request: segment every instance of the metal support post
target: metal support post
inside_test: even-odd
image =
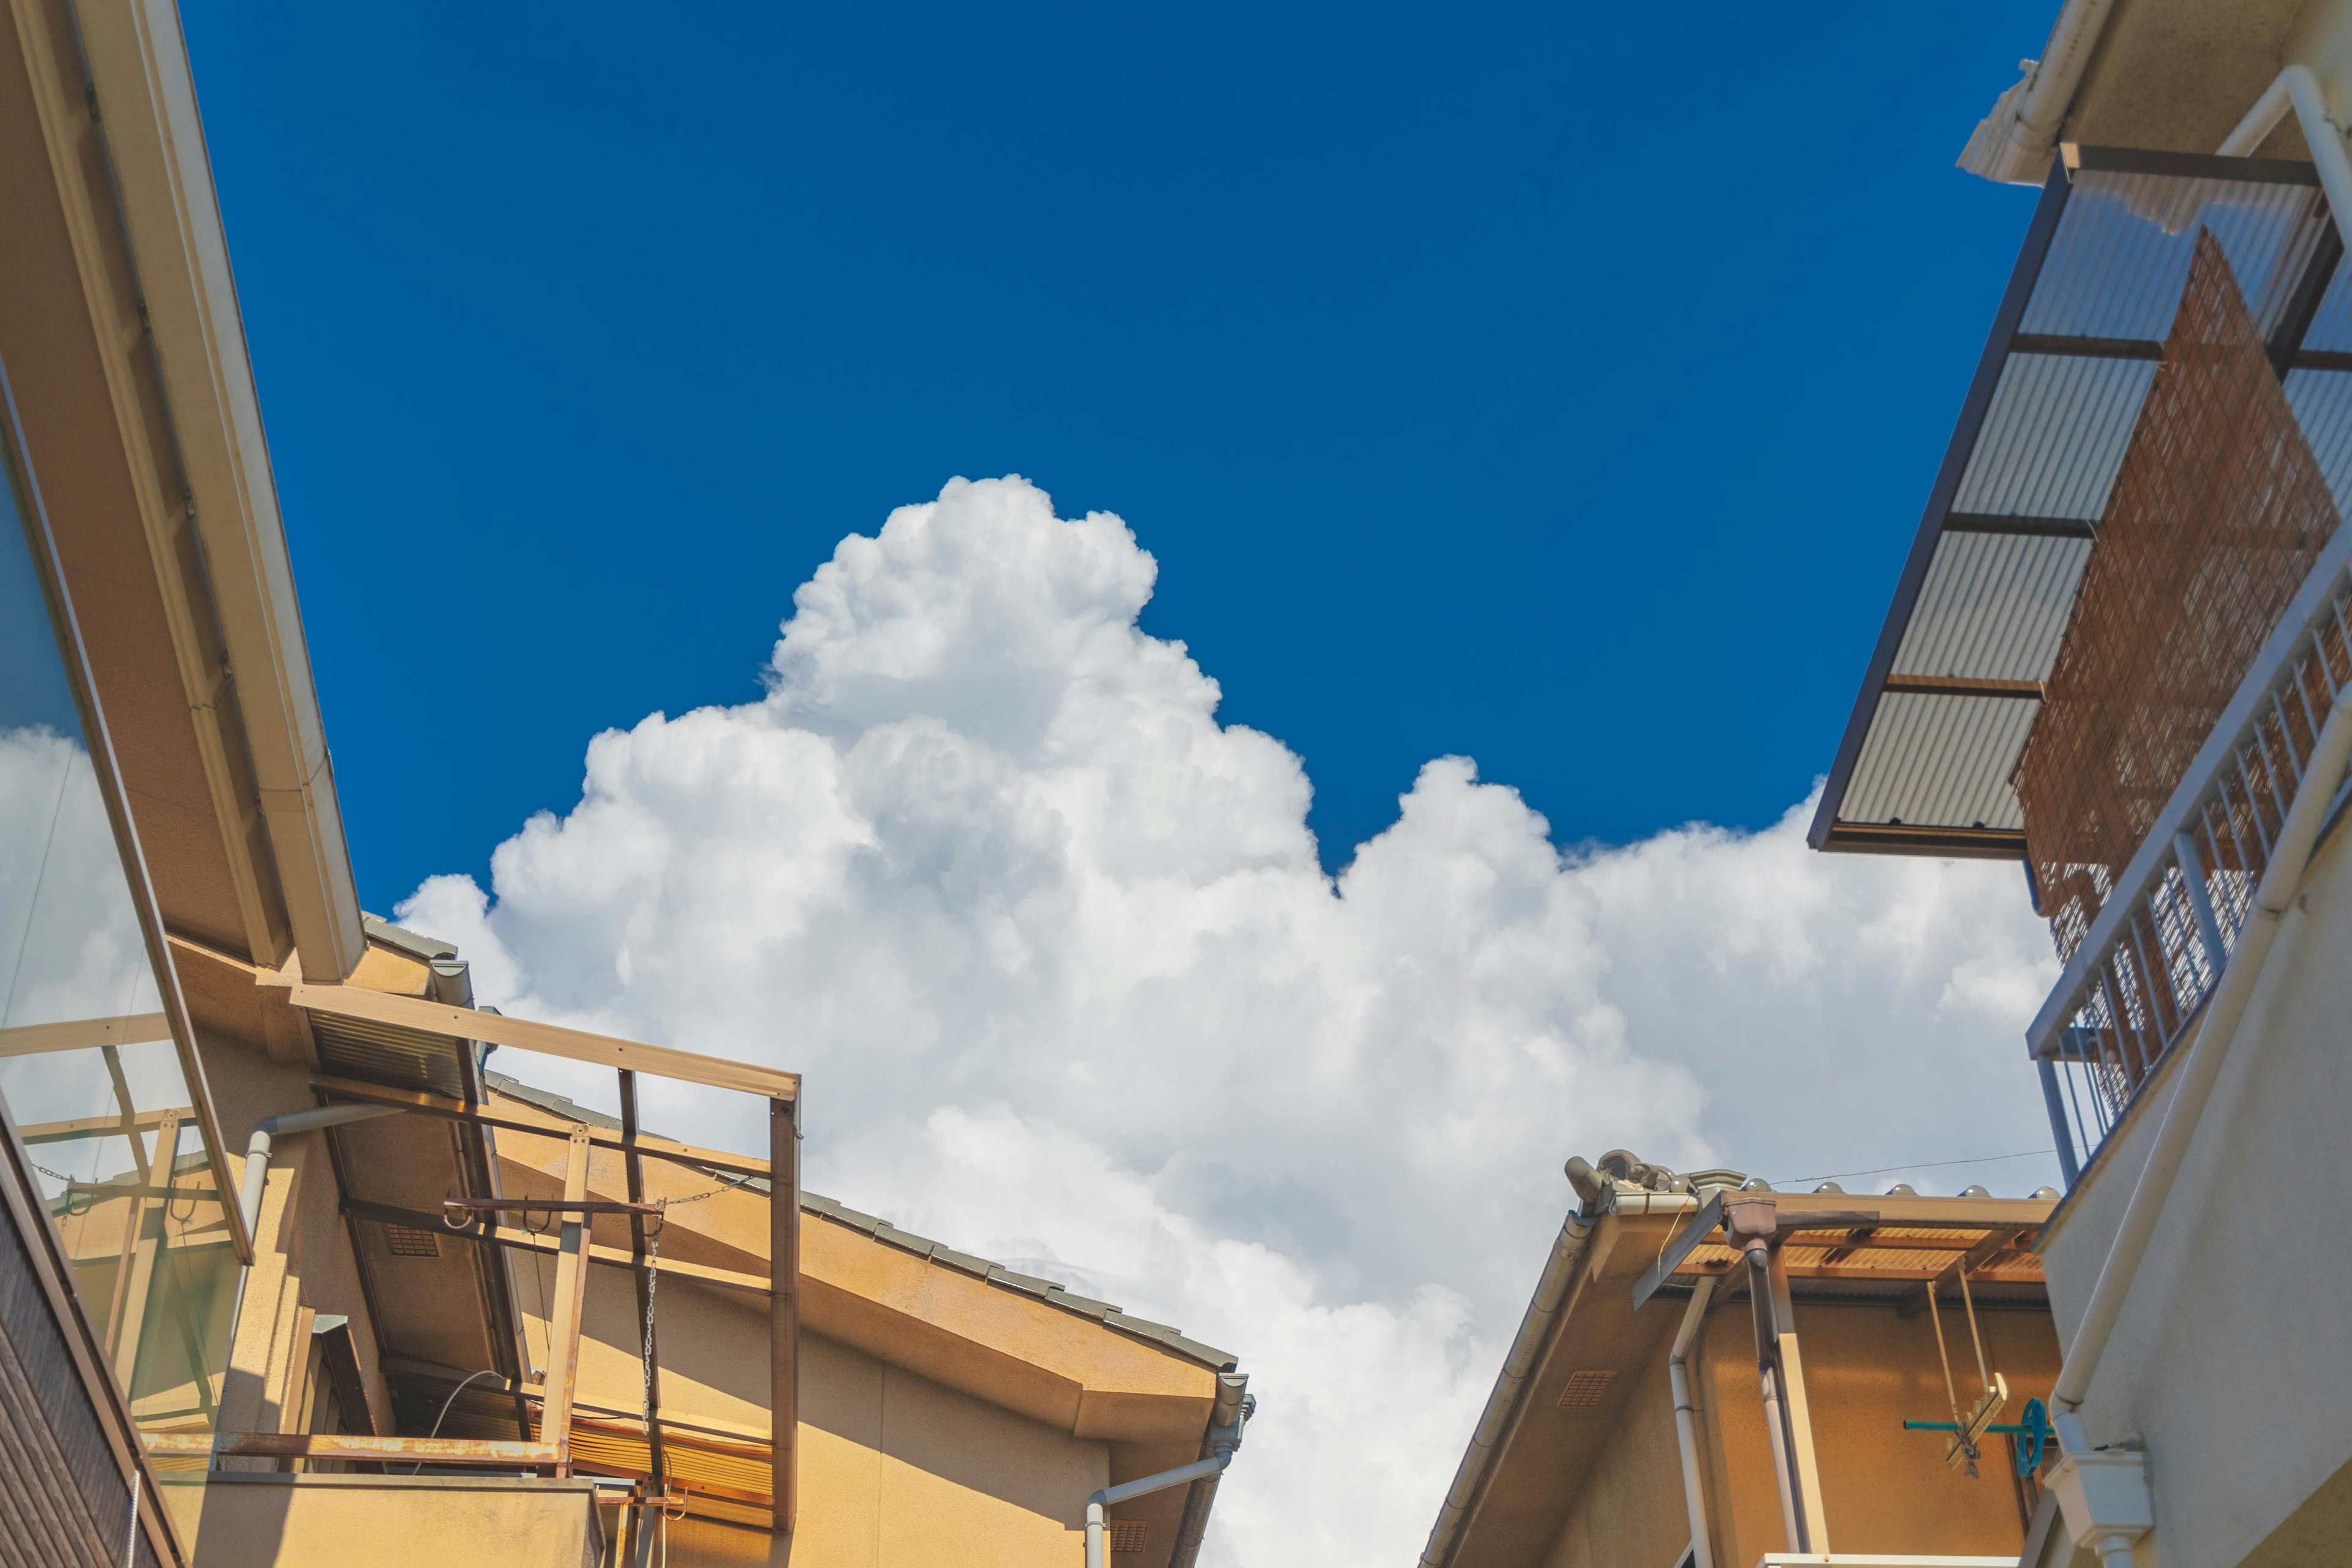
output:
[[[796,1520],[797,1360],[800,1211],[799,1152],[800,1116],[798,1096],[791,1100],[771,1099],[771,1372],[772,1530],[779,1534],[791,1534]]]

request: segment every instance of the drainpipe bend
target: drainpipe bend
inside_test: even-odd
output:
[[[2224,156],[2249,156],[2292,110],[2308,145],[2339,234],[2352,246],[2352,158],[2347,158],[2345,129],[2329,115],[2320,81],[2309,67],[2299,63],[2287,66],[2217,151]]]
[[[397,1107],[343,1104],[267,1117],[257,1121],[249,1140],[240,1190],[239,1206],[247,1235],[258,1237],[257,1220],[275,1137],[400,1113]]]
[[[1106,1510],[1121,1502],[1219,1475],[1229,1467],[1241,1443],[1244,1426],[1255,1409],[1255,1396],[1242,1394],[1231,1426],[1213,1426],[1208,1437],[1213,1453],[1191,1464],[1136,1479],[1097,1490],[1087,1500],[1085,1517],[1085,1568],[1106,1568]]]
[[[2245,922],[2209,1003],[2172,1096],[2063,1364],[2052,1398],[2053,1412],[2069,1415],[2082,1407],[2093,1379],[2264,965],[2294,903],[2326,813],[2352,755],[2352,686],[2333,701]],[[2062,1436],[2080,1436],[2080,1424],[2068,1420],[2061,1428]]]

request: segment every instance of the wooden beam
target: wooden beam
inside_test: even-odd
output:
[[[572,1475],[572,1407],[577,1387],[587,1268],[588,1220],[576,1214],[567,1217],[562,1227],[549,1336],[551,1363],[547,1371],[548,1395],[542,1419],[542,1437],[551,1436],[556,1452],[554,1473],[559,1479]],[[563,1196],[572,1203],[585,1200],[590,1149],[583,1129],[576,1130],[569,1140]]]
[[[404,1028],[461,1040],[470,1039],[617,1069],[626,1068],[688,1082],[790,1101],[798,1097],[800,1079],[797,1074],[514,1017],[352,986],[313,984],[296,980],[289,987],[289,1002],[311,1012]],[[277,984],[274,974],[257,984]]]
[[[770,1105],[772,1192],[771,1216],[771,1402],[773,1532],[790,1536],[796,1522],[797,1367],[800,1198],[799,1177],[799,1100],[776,1099]]]
[[[172,1039],[167,1016],[159,1012],[112,1017],[71,1020],[0,1029],[0,1058]]]
[[[1972,1274],[1994,1257],[2015,1247],[2020,1237],[2032,1232],[2034,1226],[2014,1226],[1991,1231],[1952,1261],[1926,1278],[1921,1289],[1912,1293],[1898,1307],[1898,1316],[1907,1320],[1927,1310],[1930,1294],[1939,1291],[1947,1281],[1964,1270]]]
[[[435,1234],[560,1258],[561,1244],[551,1237],[513,1227],[471,1224],[460,1228],[449,1228],[436,1214],[359,1200],[344,1200],[341,1211],[350,1217],[429,1230]],[[654,1260],[650,1266],[663,1276],[764,1296],[772,1292],[772,1281],[766,1277],[670,1258]],[[627,1250],[592,1244],[587,1251],[591,1263],[622,1268],[640,1268]]]
[[[311,1079],[311,1088],[337,1099],[397,1107],[423,1114],[556,1140],[569,1137],[572,1124],[539,1121],[466,1106],[462,1101],[433,1094],[318,1075]],[[751,1156],[719,1152],[640,1132],[633,1144],[638,1153],[672,1163],[764,1178],[771,1174],[768,1162]],[[624,1153],[633,1147],[628,1140],[590,1126],[586,1133],[593,1146]]]
[[[89,1137],[127,1136],[133,1131],[147,1131],[160,1126],[166,1116],[184,1121],[194,1115],[191,1106],[141,1112],[132,1117],[100,1116],[27,1125],[19,1130],[19,1137],[27,1145],[58,1142]]]

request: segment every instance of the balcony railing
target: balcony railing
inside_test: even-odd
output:
[[[2117,878],[2027,1037],[2038,1067],[2062,1168],[2072,1186],[2198,1016],[2236,943],[2285,815],[2303,788],[2326,788],[2340,808],[2346,779],[2304,777],[2318,731],[2339,689],[2352,679],[2352,527],[2330,541],[2129,864]]]

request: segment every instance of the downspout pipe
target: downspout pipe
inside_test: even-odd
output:
[[[2340,235],[2352,246],[2352,161],[2347,157],[2344,128],[2329,116],[2322,87],[2311,68],[2299,63],[2287,66],[2217,151],[2225,156],[2251,156],[2291,110],[2299,122]]]
[[[275,1137],[350,1123],[400,1113],[399,1107],[343,1104],[262,1118],[256,1125],[249,1141],[240,1190],[239,1207],[248,1235],[258,1237],[257,1221]]]
[[[1696,1447],[1694,1417],[1686,1371],[1687,1359],[1693,1350],[1717,1284],[1714,1276],[1701,1277],[1689,1300],[1667,1362],[1691,1542],[1690,1551],[1694,1568],[1713,1568],[1707,1508]]]
[[[1193,1463],[1096,1490],[1087,1500],[1085,1519],[1085,1568],[1107,1568],[1106,1509],[1118,1503],[1221,1474],[1230,1465],[1242,1441],[1244,1430],[1255,1407],[1255,1395],[1242,1394],[1231,1425],[1213,1426],[1209,1435],[1212,1455]]]
[[[2261,974],[2295,900],[2329,806],[2352,755],[2352,687],[2333,701],[2242,931],[2214,991],[2071,1345],[2051,1397],[2053,1413],[2070,1415],[2081,1408]],[[2080,1436],[2079,1424],[2070,1420],[2059,1427],[2063,1436]],[[2338,208],[2339,224],[2352,209]]]

